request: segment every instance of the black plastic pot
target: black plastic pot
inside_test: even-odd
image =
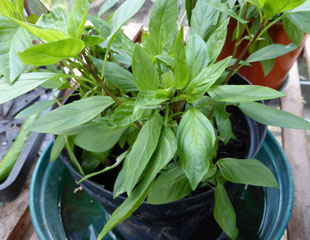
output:
[[[203,193],[171,203],[160,205],[151,205],[144,203],[134,212],[132,216],[120,224],[115,228],[115,232],[120,238],[128,240],[174,240],[182,240],[193,239],[197,240],[208,239],[215,239],[220,235],[221,231],[213,218],[214,200],[214,193],[212,189]],[[266,133],[266,126],[256,122],[242,114],[240,110],[236,109],[243,120],[243,128],[248,131],[250,137],[248,150],[244,154],[244,158],[254,158],[263,143]],[[89,180],[81,182],[83,189],[100,202],[108,214],[112,214],[115,209],[125,200],[125,197],[120,196],[113,200],[113,194],[98,184]],[[76,171],[71,164],[68,154],[64,150],[61,157],[73,177],[78,181],[81,179],[81,175]],[[239,75],[234,75],[230,82],[232,84],[249,84],[248,81]],[[228,191],[231,196],[234,190],[233,184],[225,184]]]

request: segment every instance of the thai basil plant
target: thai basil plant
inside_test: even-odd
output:
[[[216,158],[219,143],[227,144],[231,139],[236,139],[226,108],[230,105],[235,106],[251,118],[261,123],[275,126],[310,129],[309,122],[290,114],[267,106],[255,101],[283,97],[283,93],[265,87],[246,85],[226,85],[240,65],[273,58],[286,52],[287,46],[271,45],[255,52],[245,61],[229,57],[221,61],[216,61],[226,38],[226,28],[230,17],[237,19],[242,27],[249,31],[246,20],[239,17],[232,9],[236,6],[234,1],[198,1],[191,14],[191,26],[185,40],[183,27],[177,28],[177,0],[157,0],[151,15],[148,32],[143,32],[142,44],[131,42],[120,29],[144,5],[144,0],[126,0],[106,21],[97,16],[88,15],[88,0],[77,0],[71,12],[61,7],[51,8],[48,13],[37,16],[28,12],[29,16],[25,17],[23,13],[23,1],[0,0],[1,76],[0,81],[0,104],[40,86],[54,89],[53,101],[39,103],[28,108],[17,117],[25,117],[42,112],[55,102],[60,106],[42,116],[28,128],[33,131],[57,135],[51,154],[51,161],[55,160],[65,147],[73,164],[83,177],[81,181],[106,172],[117,167],[121,169],[116,179],[113,192],[115,198],[123,193],[128,197],[111,216],[97,239],[101,239],[114,227],[132,214],[145,200],[151,204],[161,204],[185,198],[203,185],[215,190],[215,203],[214,216],[219,225],[230,238],[237,239],[236,217],[223,183],[227,181],[266,187],[278,187],[277,182],[269,169],[255,159]],[[251,0],[244,3],[254,5],[259,13],[264,12],[264,20],[295,8],[304,1],[278,9],[273,5]],[[249,36],[253,45],[271,25],[260,24],[255,33]],[[56,92],[63,89],[74,90],[72,102],[63,105],[63,100],[69,96],[56,97]],[[116,1],[106,1],[99,14],[104,14]],[[115,148],[120,149],[120,153],[115,155]],[[87,17],[91,23],[85,26]],[[81,149],[82,153],[78,155],[76,149]]]

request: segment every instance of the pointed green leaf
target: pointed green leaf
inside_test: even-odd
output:
[[[6,0],[1,0],[0,3],[0,14],[4,15],[2,16],[7,16],[11,17],[24,21],[24,17],[23,12],[20,12],[20,10],[16,8],[16,7],[12,1]]]
[[[136,140],[133,145],[132,149],[128,156],[127,156],[125,161],[126,165],[126,188],[128,196],[137,183],[140,177],[152,156],[152,155],[156,148],[158,143],[163,122],[162,117],[157,113],[148,121],[147,121],[140,131]]]
[[[204,68],[208,65],[209,61],[209,55],[207,47],[204,41],[199,35],[195,34],[193,34],[187,38],[186,49],[186,58],[187,66],[189,74],[189,81],[190,81],[196,77],[201,71]]]
[[[147,199],[147,203],[152,204],[164,204],[182,199],[191,193],[191,187],[187,178],[181,166],[178,167],[163,173],[159,176],[151,186],[149,192]]]
[[[50,155],[50,161],[52,162],[56,160],[64,148],[65,146],[65,137],[60,135],[58,136],[57,136],[53,144],[52,149]]]
[[[163,94],[163,91],[141,90],[143,91],[139,91],[136,102],[135,103],[134,112],[136,112],[140,110],[142,108],[150,106],[154,106],[159,104],[169,99],[169,91],[165,94]]]
[[[52,106],[55,102],[54,100],[47,100],[45,101],[41,101],[35,104],[28,107],[22,111],[18,113],[15,117],[15,119],[24,118],[34,114],[37,114],[43,112],[45,110],[46,110]]]
[[[32,46],[31,40],[27,32],[21,27],[8,19],[4,17],[0,16],[0,40],[1,44],[0,61],[0,74],[1,72],[10,83],[14,82],[19,75],[25,72],[28,66],[22,63],[18,56],[18,51],[23,51],[28,48]]]
[[[262,86],[250,85],[220,85],[210,88],[208,91],[208,93],[212,99],[222,102],[246,102],[263,100],[280,98],[281,97],[285,96],[285,94],[279,91],[266,87]]]
[[[165,64],[166,65],[170,67],[174,68],[175,66],[174,58],[170,56],[167,54],[163,54],[159,55],[156,55],[155,58],[159,60]]]
[[[283,55],[294,50],[299,46],[296,45],[291,43],[291,44],[286,45],[278,44],[272,44],[258,50],[249,56],[246,60],[246,62],[250,63],[251,62],[255,62],[272,59]]]
[[[150,17],[149,29],[150,37],[150,42],[154,51],[154,55],[158,55],[162,54],[164,50],[170,51],[174,37],[175,33],[177,30],[177,11],[178,13],[177,6],[177,0],[159,0],[155,2],[153,10]]]
[[[132,66],[133,76],[135,84],[139,90],[156,90],[159,82],[159,76],[154,64],[143,48],[138,44],[135,45],[132,62]]]
[[[308,11],[300,12],[293,13],[288,15],[285,19],[288,19],[295,25],[304,32],[309,34],[310,32],[310,23],[309,19],[310,15],[310,8]],[[309,4],[310,6],[310,3]]]
[[[223,73],[228,65],[231,58],[232,57],[228,57],[228,58],[214,64],[208,66],[201,71],[189,84],[187,88],[187,92],[188,100],[191,104],[192,103],[196,101],[202,97],[216,81]]]
[[[59,74],[55,73],[45,72],[38,72],[36,73],[28,73],[22,74],[19,78],[15,83],[11,84],[8,83],[4,77],[0,78],[0,104],[1,104],[17,97],[32,90],[47,81],[51,79],[56,78]]]
[[[160,76],[160,79],[162,84],[164,88],[169,88],[174,87],[174,76],[172,72],[173,71],[169,71],[165,73]]]
[[[146,173],[147,173],[142,181],[126,200],[122,204],[122,205],[115,210],[111,216],[109,220],[105,225],[101,233],[99,234],[98,239],[101,239],[110,231],[117,225],[123,221],[131,215],[143,202],[146,197],[150,185],[157,174],[173,157],[176,151],[176,141],[175,136],[172,130],[163,126],[161,133],[159,142],[154,154],[148,165],[146,169]]]
[[[119,1],[117,0],[108,0],[104,2],[101,7],[98,13],[98,16],[101,17],[103,15],[110,9]]]
[[[68,35],[68,28],[69,12],[67,9],[60,6],[56,6],[50,10],[48,14],[42,14],[36,23],[36,26],[39,26],[45,29],[51,29],[56,30],[65,34],[66,35]]]
[[[227,18],[226,20],[222,22],[222,24],[218,26],[218,27],[210,37],[206,43],[209,55],[209,60],[211,63],[215,62],[217,58],[221,52],[226,40],[227,30],[227,28],[230,18]]]
[[[246,184],[257,186],[268,187],[279,187],[277,182],[271,171],[262,163],[255,159],[240,159],[228,158],[224,158],[217,161],[216,163],[222,176],[228,181],[235,183]]]
[[[286,33],[291,41],[292,42],[297,45],[299,46],[304,36],[304,31],[302,30],[291,21],[289,17],[287,17],[283,19],[283,26]],[[309,23],[306,25],[309,26]]]
[[[88,13],[88,0],[76,0],[69,18],[69,22],[68,31],[69,35],[74,38],[81,39],[82,34],[83,30],[86,20]]]
[[[18,54],[22,62],[25,63],[37,66],[53,64],[58,62],[66,58],[75,57],[82,51],[85,46],[84,42],[81,40],[72,38],[68,39],[61,40],[54,42],[46,43],[34,46],[27,49],[23,52]]]
[[[310,130],[310,123],[307,121],[301,118],[287,112],[276,109],[272,107],[267,106],[263,104],[252,102],[246,102],[238,104],[238,107],[247,115],[254,120],[263,124],[287,128],[303,129]]]
[[[232,240],[236,240],[238,235],[238,230],[236,227],[236,217],[235,212],[229,198],[225,189],[221,184],[217,184],[216,188],[215,189],[215,202],[214,217],[217,222],[219,225],[224,231]]]
[[[178,151],[181,162],[185,173],[188,179],[193,190],[198,186],[203,177],[207,172],[209,167],[215,141],[215,135],[214,128],[208,118],[204,114],[199,111],[195,109],[189,109],[183,116],[177,131]]]
[[[61,132],[81,125],[93,119],[100,113],[113,104],[114,101],[110,97],[106,96],[94,96],[84,99],[75,101],[69,104],[60,107],[48,113],[42,117],[38,119],[35,123],[30,126],[30,130],[45,133],[50,133],[57,134]]]
[[[121,136],[126,129],[126,127],[115,128],[113,129],[106,128],[99,123],[95,123],[83,129],[76,137],[74,141],[75,144],[80,147],[88,151],[93,152],[104,152],[111,149],[118,141]]]
[[[297,7],[306,1],[304,0],[293,0],[295,1],[289,0],[283,0],[279,1],[269,0],[258,0],[258,2],[259,2],[268,18],[270,18],[282,12],[289,11]]]
[[[184,41],[183,26],[177,36],[177,38],[175,44],[175,67],[174,71],[175,77],[175,88],[177,89],[181,89],[185,88],[189,81],[189,76],[187,67],[186,62],[186,53],[184,43]]]

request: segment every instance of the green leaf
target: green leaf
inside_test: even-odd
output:
[[[209,61],[209,55],[207,47],[204,41],[200,36],[196,34],[193,34],[187,38],[186,49],[186,58],[187,66],[189,74],[189,81],[190,81],[196,77],[201,71],[204,68],[208,65]]]
[[[52,29],[63,33],[68,36],[68,26],[69,14],[70,14],[68,10],[60,6],[57,6],[52,8],[48,14],[42,14],[36,23],[36,26],[39,26],[45,29]]]
[[[104,38],[107,39],[111,32],[111,27],[109,23],[98,17],[93,15],[88,15],[88,19],[92,22],[97,33],[98,34]]]
[[[199,35],[202,39],[206,39],[207,35],[212,31],[214,27],[217,23],[218,22],[219,14],[220,14],[218,10],[207,5],[207,1],[200,0],[196,3],[195,7],[192,12],[191,22],[190,27],[191,25],[188,35],[190,36],[194,34],[195,34]],[[214,2],[217,0],[212,0],[210,1]]]
[[[310,8],[308,11],[302,12],[293,13],[287,16],[285,19],[287,18],[288,19],[295,25],[304,32],[309,34],[310,32],[310,23],[309,19],[310,15]]]
[[[90,35],[88,35],[84,37],[83,38],[82,40],[86,43],[84,44],[88,47],[92,47],[104,42],[106,40],[100,36]]]
[[[22,111],[18,113],[15,117],[15,119],[25,118],[31,115],[40,113],[46,110],[52,106],[55,102],[54,100],[47,100],[45,101],[41,101],[35,104],[28,107]]]
[[[250,63],[251,62],[255,62],[272,59],[276,58],[296,49],[298,46],[292,43],[287,45],[277,44],[272,44],[267,46],[263,48],[258,50],[249,56],[246,60],[246,62]]]
[[[177,89],[181,89],[185,88],[189,81],[189,75],[186,63],[186,53],[184,43],[184,41],[183,26],[177,36],[177,38],[175,44],[175,67],[174,71],[175,79],[175,88]]]
[[[28,0],[27,3],[28,1],[28,6],[31,13],[35,15],[40,16],[41,14],[48,13],[48,10],[43,3],[39,0]]]
[[[83,129],[76,137],[74,141],[75,144],[80,147],[88,151],[93,152],[104,152],[111,149],[118,141],[121,136],[126,129],[126,127],[115,128],[113,129],[106,128],[99,123],[95,123]]]
[[[187,88],[187,90],[188,102],[192,103],[196,101],[202,97],[216,81],[223,73],[228,65],[231,58],[232,57],[228,57],[228,58],[214,64],[212,64],[202,70],[189,84]]]
[[[98,239],[102,238],[111,230],[118,224],[123,221],[131,215],[143,202],[146,197],[150,185],[157,174],[173,157],[176,151],[176,143],[175,136],[172,130],[163,126],[161,133],[159,143],[152,158],[149,163],[147,167],[145,172],[147,173],[142,181],[127,199],[123,202],[121,206],[116,209],[111,216],[109,220],[100,234],[99,233]]]
[[[113,104],[114,101],[110,97],[106,96],[95,96],[84,99],[75,101],[69,104],[60,107],[54,110],[49,112],[34,123],[30,126],[30,130],[45,133],[50,133],[57,134],[62,131],[79,126],[93,119],[100,113]]]
[[[299,46],[304,36],[304,31],[302,30],[297,26],[287,17],[283,19],[283,26],[286,33],[291,41],[295,44]]]
[[[161,116],[156,112],[153,117],[148,121],[145,124],[140,131],[131,151],[127,157],[125,162],[127,166],[126,167],[126,181],[125,179],[127,194],[129,195],[135,186],[148,163],[152,156],[152,155],[156,148],[160,135],[161,129],[163,124],[163,120]]]
[[[219,225],[229,237],[233,240],[237,239],[238,234],[238,230],[236,227],[236,217],[235,212],[229,198],[225,189],[221,184],[217,184],[216,188],[215,189],[215,202],[214,217],[217,222]]]
[[[223,104],[218,104],[214,106],[214,111],[217,127],[220,134],[224,139],[224,141],[223,141],[225,145],[231,140],[229,139],[237,139],[232,130],[231,123],[229,118],[230,114],[225,111],[226,105],[226,104],[221,103]]]
[[[132,17],[136,14],[143,5],[145,1],[146,0],[127,0],[117,9],[113,16],[111,20],[112,24],[112,30],[110,36],[113,37],[118,30]]]
[[[82,34],[83,30],[86,20],[88,13],[88,0],[76,0],[71,13],[69,17],[69,21],[68,32],[70,36],[74,38],[81,39]]]
[[[160,55],[156,55],[155,58],[159,60],[165,64],[166,65],[172,68],[176,67],[175,66],[174,58],[170,56],[167,54],[162,54]]]
[[[20,9],[17,9],[13,2],[12,2],[8,0],[1,0],[0,3],[0,14],[2,14],[4,16],[9,16],[20,20],[24,20],[24,17],[23,12],[20,12]]]
[[[174,76],[172,72],[173,71],[169,71],[165,73],[160,76],[160,80],[164,88],[170,88],[174,86]]]
[[[43,74],[42,72],[39,72],[35,73],[26,73],[21,75],[18,80],[13,84],[9,84],[4,77],[0,78],[0,104],[1,104],[17,97],[32,90],[47,81],[51,79],[56,78],[60,75],[56,73],[44,72]]]
[[[22,27],[30,33],[39,38],[45,41],[50,42],[70,38],[65,34],[56,30],[48,29],[44,29],[41,27],[34,25],[35,24],[26,23],[22,21],[20,21],[11,17],[7,17],[11,20],[17,24]]]
[[[177,12],[178,14],[177,5],[177,0],[157,0],[154,5],[154,7],[150,17],[149,29],[150,39],[150,43],[154,51],[154,55],[158,55],[162,54],[164,50],[170,51],[175,34],[177,30]]]
[[[283,12],[289,11],[297,7],[306,1],[304,0],[293,0],[295,1],[289,0],[283,0],[279,1],[269,0],[258,0],[258,1],[263,8],[264,12],[267,16],[269,18],[273,17],[274,16]]]
[[[163,94],[163,91],[142,90],[143,91],[139,91],[136,102],[135,103],[134,109],[134,113],[145,107],[157,105],[166,101],[167,100],[169,100],[169,91],[165,94]]]
[[[210,97],[216,101],[225,102],[247,102],[279,98],[285,96],[285,94],[279,91],[266,87],[262,86],[250,85],[220,85],[213,87],[208,90],[208,95],[209,93]]]
[[[179,166],[171,170],[163,173],[162,173],[151,186],[149,192],[147,199],[147,204],[164,204],[182,199],[191,193],[191,187],[187,178],[181,166]]]
[[[56,160],[64,148],[65,146],[65,137],[61,135],[60,135],[58,136],[57,136],[53,144],[50,155],[50,161],[52,162]]]
[[[84,49],[85,45],[83,41],[78,39],[70,38],[72,39],[67,39],[61,40],[54,42],[46,43],[34,46],[27,49],[23,52],[18,54],[22,62],[25,63],[37,66],[53,64],[58,62],[66,58],[75,57]]]
[[[184,171],[186,175],[189,180],[191,187],[194,190],[207,172],[209,167],[212,154],[213,148],[215,141],[215,135],[214,128],[208,118],[204,114],[199,111],[195,109],[189,109],[183,116],[177,131],[178,152]]]
[[[221,12],[228,15],[233,18],[237,20],[239,23],[246,24],[247,22],[247,21],[243,19],[236,14],[236,12],[231,9],[230,8],[228,4],[220,3],[216,1],[210,1],[212,2],[207,2],[207,7],[216,9]]]
[[[138,44],[136,44],[133,55],[132,64],[133,77],[135,84],[139,90],[156,90],[159,82],[159,76],[154,64],[143,48]]]
[[[279,187],[277,182],[271,171],[262,163],[255,159],[240,159],[228,158],[224,158],[217,161],[216,163],[222,176],[228,181],[235,183],[246,184],[257,186],[268,187],[274,187],[278,188]]]
[[[287,128],[304,129],[309,130],[310,128],[310,123],[307,121],[301,118],[287,112],[276,109],[259,103],[251,102],[240,103],[238,106],[244,113],[254,120],[263,124]]]
[[[103,15],[110,9],[119,1],[117,0],[108,0],[104,2],[101,7],[98,13],[98,16],[101,17]]]
[[[2,73],[9,82],[13,82],[27,69],[27,65],[23,64],[20,60],[18,56],[18,52],[26,49],[33,45],[27,32],[22,28],[18,25],[8,19],[4,17],[0,16],[0,40],[1,44],[0,59],[0,73]]]
[[[211,63],[215,62],[217,58],[221,52],[223,47],[225,43],[227,32],[227,28],[230,18],[227,18],[226,20],[222,22],[222,24],[218,26],[218,27],[210,37],[206,43],[209,55],[209,60]]]

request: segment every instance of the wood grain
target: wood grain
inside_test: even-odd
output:
[[[294,181],[295,191],[294,203],[292,215],[288,227],[288,240],[303,240],[310,239],[310,166],[308,146],[306,134],[306,131],[302,130],[288,129],[282,129],[282,136],[283,146],[292,169]],[[281,99],[281,109],[302,117],[303,117],[303,108],[298,69],[296,61],[289,74],[289,83],[284,90],[287,96]]]

